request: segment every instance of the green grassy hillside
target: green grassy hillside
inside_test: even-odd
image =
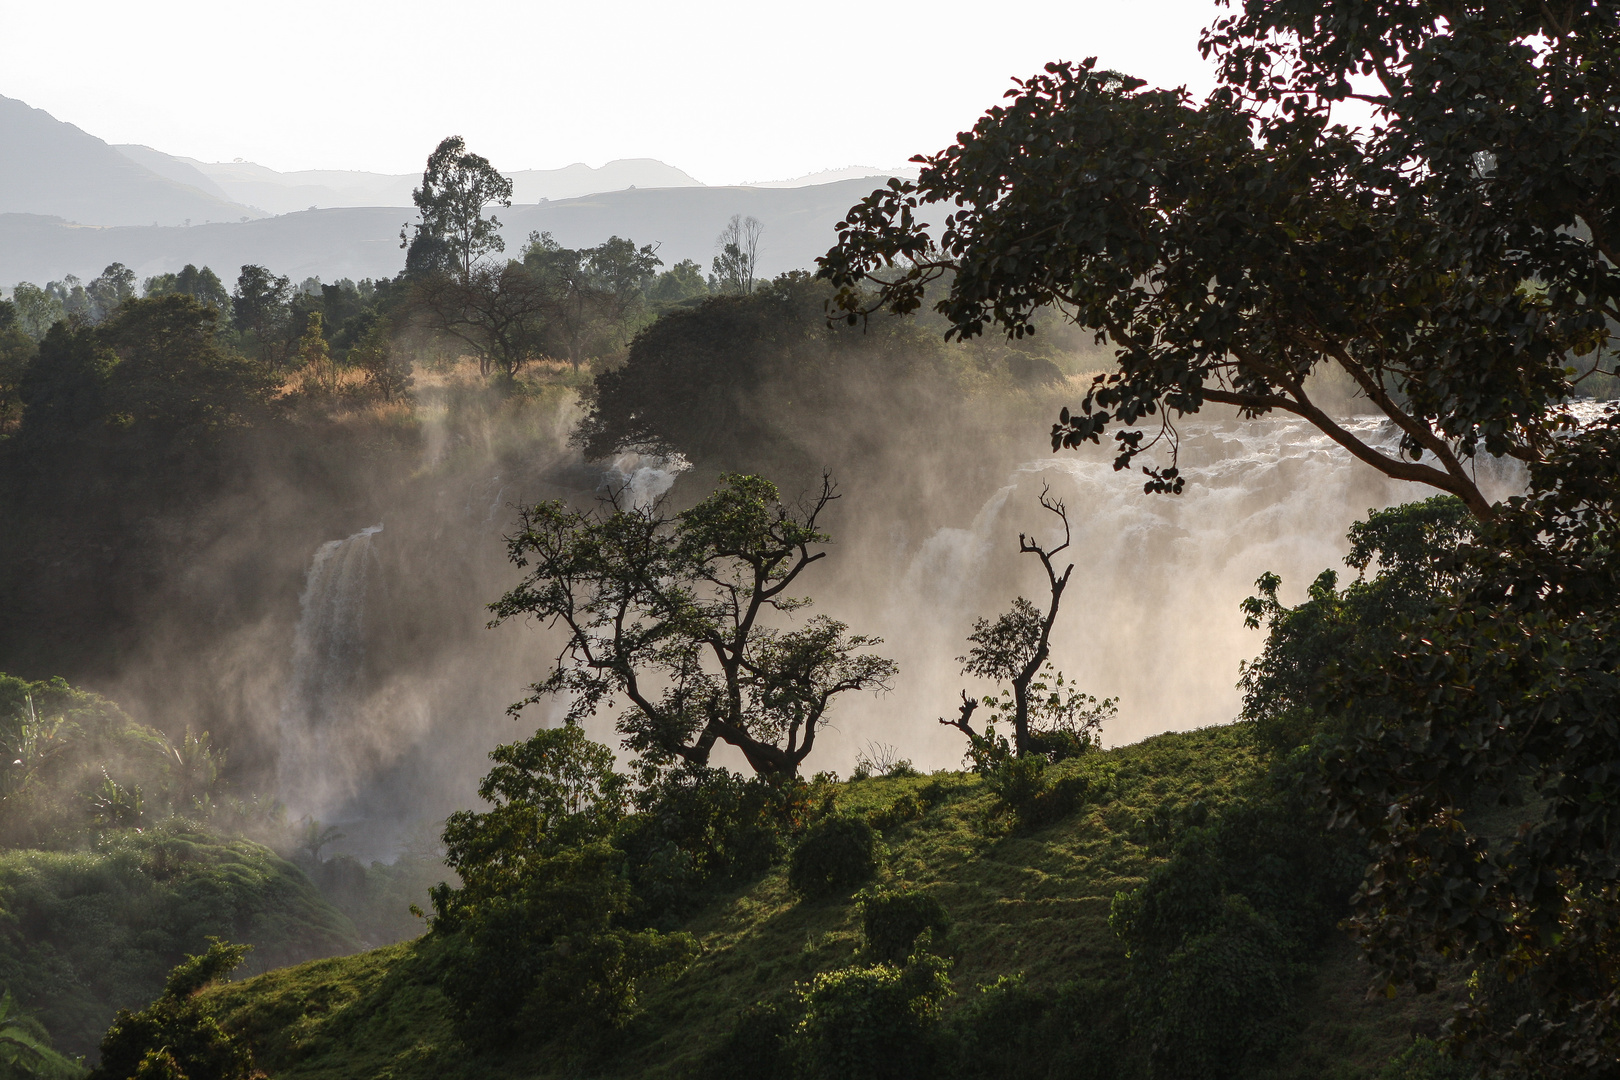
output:
[[[1058,777],[1086,777],[1087,798],[1059,820],[1032,831],[1020,831],[981,778],[958,773],[866,779],[833,789],[839,812],[868,815],[885,829],[883,881],[904,881],[939,898],[953,923],[935,949],[950,960],[955,990],[942,1026],[958,1038],[1034,1039],[1040,1046],[1009,1046],[1002,1058],[1021,1075],[1143,1075],[1148,1047],[1133,1026],[1125,949],[1108,921],[1116,894],[1134,889],[1171,856],[1179,823],[1230,805],[1261,778],[1262,767],[1236,727],[1162,736],[1056,766]],[[857,899],[799,900],[780,867],[710,904],[684,925],[702,944],[702,956],[683,976],[644,995],[642,1016],[592,1056],[568,1058],[556,1051],[498,1060],[472,1055],[455,1043],[435,980],[445,956],[432,936],[368,953],[275,971],[211,989],[208,1003],[225,1026],[250,1038],[260,1067],[275,1078],[554,1076],[655,1077],[717,1074],[714,1055],[750,1004],[784,998],[817,973],[865,962]],[[1293,971],[1287,994],[1286,1041],[1269,1071],[1275,1077],[1364,1077],[1408,1075],[1389,1063],[1439,1018],[1447,996],[1368,1000],[1369,975],[1346,943],[1334,941]],[[1022,1003],[1029,1024],[1001,1033],[985,1020],[992,1001]],[[978,988],[1007,976],[1023,976],[1022,990],[982,993]]]
[[[361,942],[351,922],[326,902],[303,874],[262,845],[246,840],[227,840],[178,820],[148,830],[112,830],[86,849],[68,851],[0,850],[0,982],[48,1030],[57,1049],[72,1054],[92,1053],[118,1008],[139,1008],[157,996],[170,969],[187,954],[204,951],[209,935],[255,945],[247,971],[259,971],[358,948]]]

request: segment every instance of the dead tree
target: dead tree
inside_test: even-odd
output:
[[[966,674],[1009,683],[1013,693],[1013,751],[1021,757],[1031,750],[1029,686],[1050,655],[1050,633],[1058,614],[1061,599],[1075,565],[1071,563],[1059,574],[1053,559],[1070,546],[1072,535],[1065,504],[1050,497],[1050,487],[1044,487],[1038,501],[1043,508],[1058,517],[1064,525],[1064,541],[1048,549],[1024,533],[1019,536],[1019,553],[1037,555],[1046,574],[1050,595],[1044,613],[1022,595],[1015,599],[1011,609],[994,620],[977,619],[968,640],[974,644],[966,656],[957,658]],[[964,704],[958,721],[940,720],[965,732],[977,745],[984,737],[974,733],[969,722],[972,710],[964,691]]]

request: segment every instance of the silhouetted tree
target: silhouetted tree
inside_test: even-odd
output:
[[[820,615],[789,631],[764,625],[768,617],[800,611],[811,602],[788,594],[805,569],[825,556],[817,520],[835,495],[828,481],[808,504],[795,509],[782,504],[774,485],[754,476],[728,476],[719,489],[693,508],[671,518],[658,503],[630,506],[625,492],[616,492],[595,512],[576,511],[557,501],[528,508],[508,548],[514,564],[529,570],[523,582],[490,607],[498,621],[527,615],[566,628],[568,641],[552,672],[513,711],[552,694],[568,695],[571,719],[579,720],[619,699],[629,702],[617,721],[627,746],[651,769],[679,762],[705,766],[717,740],[736,746],[756,773],[787,777],[811,753],[833,698],[844,692],[887,689],[897,667],[887,659],[864,652],[881,639],[848,634],[846,625]]]
[[[432,273],[417,280],[412,292],[412,307],[427,328],[465,343],[479,359],[481,371],[487,374],[493,366],[508,381],[514,379],[523,364],[543,354],[547,318],[554,308],[553,297],[543,281],[524,264],[509,261],[504,266],[477,265],[465,276]]]
[[[752,292],[757,271],[758,249],[763,230],[762,222],[751,216],[734,215],[716,239],[717,254],[712,261],[713,286],[716,291],[747,295]]]
[[[1014,733],[1012,751],[1021,757],[1034,750],[1030,694],[1031,686],[1050,655],[1050,635],[1074,564],[1070,564],[1059,574],[1052,559],[1070,546],[1071,535],[1066,506],[1043,489],[1038,504],[1062,520],[1065,535],[1062,542],[1049,549],[1022,533],[1019,537],[1019,552],[1038,556],[1049,583],[1049,599],[1044,613],[1023,596],[1016,597],[1011,609],[994,620],[976,619],[968,640],[973,644],[967,655],[956,659],[963,664],[963,673],[1010,684],[1013,708],[1008,710]],[[954,721],[943,719],[939,722],[962,730],[976,749],[983,738],[968,724],[976,704],[964,692],[960,717]]]
[[[288,307],[292,292],[290,280],[284,276],[276,276],[263,266],[250,264],[242,266],[232,297],[232,315],[237,329],[257,347],[261,358],[273,361],[281,360],[289,316]]]
[[[505,250],[498,219],[484,216],[484,208],[490,205],[511,206],[512,183],[481,156],[467,151],[462,137],[452,136],[444,138],[428,158],[421,185],[411,193],[421,219],[415,226],[408,224],[401,230],[401,248],[407,248],[407,275],[452,271],[467,280],[475,264],[486,255]]]

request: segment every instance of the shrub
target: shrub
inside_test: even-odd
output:
[[[581,1043],[624,1025],[638,1012],[641,981],[682,971],[697,949],[689,936],[637,930],[624,853],[608,842],[623,813],[627,783],[613,769],[613,752],[587,738],[575,724],[559,728],[539,731],[526,742],[498,747],[491,755],[496,764],[480,786],[480,796],[494,805],[486,812],[459,811],[449,817],[444,834],[448,865],[463,878],[460,890],[443,883],[430,890],[435,910],[433,932],[449,939],[450,961],[441,982],[457,1036],[472,1046],[500,1046],[523,1034]]]
[[[996,797],[999,807],[1011,812],[1022,820],[1030,816],[1038,799],[1047,789],[1049,781],[1046,776],[1047,762],[1045,758],[1037,755],[1008,758],[987,774],[987,784]]]
[[[732,1029],[716,1048],[707,1055],[701,1074],[707,1080],[759,1080],[763,1078],[792,1076],[793,1062],[789,1040],[793,1032],[795,1017],[793,1011],[776,1002],[760,1002],[742,1009]]]
[[[136,1078],[161,1077],[177,1080],[247,1080],[256,1073],[247,1046],[227,1033],[193,1001],[197,992],[237,968],[249,947],[229,944],[213,939],[206,953],[190,957],[172,971],[163,994],[147,1008],[135,1013],[121,1009],[100,1045],[101,1061],[87,1080],[132,1080]]]
[[[1151,1035],[1155,1074],[1191,1080],[1247,1075],[1266,1064],[1279,1044],[1295,977],[1342,913],[1358,872],[1356,853],[1344,835],[1325,833],[1316,816],[1275,792],[1263,799],[1227,807],[1222,817],[1206,825],[1184,825],[1202,814],[1202,807],[1161,808],[1166,843],[1173,832],[1183,830],[1169,861],[1154,869],[1142,887],[1116,897],[1111,922],[1130,952],[1129,975],[1144,1024]]]
[[[899,1080],[925,1074],[933,1056],[933,1039],[943,1005],[952,993],[947,962],[936,956],[915,955],[903,968],[888,964],[845,968],[819,974],[809,984],[798,987],[798,1000],[802,1013],[794,1029],[792,1045],[802,1075],[809,1080]]]
[[[1379,1072],[1377,1080],[1467,1080],[1474,1075],[1474,1070],[1457,1058],[1446,1055],[1442,1046],[1426,1038],[1418,1037],[1403,1051],[1395,1057]]]
[[[1011,814],[1018,828],[1026,830],[1050,824],[1063,818],[1092,798],[1106,797],[1113,775],[1106,771],[1048,770],[1048,759],[1038,753],[1019,758],[1006,757],[985,774],[987,785],[996,797],[992,815]]]
[[[908,888],[879,888],[862,892],[860,900],[863,933],[868,953],[877,961],[902,964],[911,953],[914,944],[925,931],[931,931],[936,941],[948,932],[951,921],[941,902],[930,893]]]
[[[670,925],[699,906],[715,889],[755,878],[782,858],[785,836],[807,811],[810,786],[798,780],[774,783],[760,777],[745,778],[724,769],[688,767],[670,771],[636,797],[640,811],[624,820],[614,834],[614,844],[626,853],[637,905],[635,917],[647,925]]]
[[[869,879],[876,872],[878,857],[876,832],[865,819],[834,815],[823,818],[809,829],[793,852],[788,876],[790,887],[806,897],[820,897],[847,890]]]
[[[697,948],[689,935],[630,931],[619,924],[631,903],[619,853],[603,841],[564,849],[551,856],[530,860],[506,893],[458,899],[447,965],[439,985],[448,1002],[456,1035],[471,1047],[499,1047],[522,1035],[582,1045],[627,1023],[640,1009],[640,986],[646,979],[672,976],[689,964]]]
[[[1131,1013],[1113,981],[1078,980],[1056,988],[1030,988],[1020,973],[982,986],[953,1013],[946,1035],[952,1080],[1026,1080],[1031,1077],[1063,1077],[1067,1080],[1112,1080],[1137,1073],[1124,1059],[1129,1054]]]
[[[1153,1025],[1152,1053],[1155,1075],[1186,1080],[1223,1080],[1251,1075],[1256,1065],[1270,1061],[1284,1032],[1280,1021],[1287,1012],[1292,971],[1289,942],[1275,922],[1257,913],[1243,896],[1227,894],[1210,931],[1189,938],[1165,962],[1156,985],[1158,1000]]]

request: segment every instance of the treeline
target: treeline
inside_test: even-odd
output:
[[[633,334],[663,311],[710,296],[710,282],[690,259],[660,273],[661,262],[647,249],[616,237],[594,248],[567,249],[542,233],[532,237],[521,258],[501,267],[480,267],[467,279],[430,274],[326,283],[314,276],[297,283],[262,266],[244,264],[230,289],[212,268],[187,265],[180,271],[146,278],[139,286],[129,268],[115,262],[87,285],[72,274],[42,287],[20,281],[0,303],[0,436],[15,430],[22,420],[24,375],[44,339],[59,322],[78,330],[113,323],[129,303],[180,295],[215,313],[211,334],[217,343],[286,376],[306,373],[316,382],[331,385],[335,370],[354,369],[382,396],[390,399],[409,385],[410,359],[395,355],[395,338],[415,331],[420,355],[442,359],[462,350],[510,378],[526,363],[552,357],[578,368],[587,361],[620,352]]]

